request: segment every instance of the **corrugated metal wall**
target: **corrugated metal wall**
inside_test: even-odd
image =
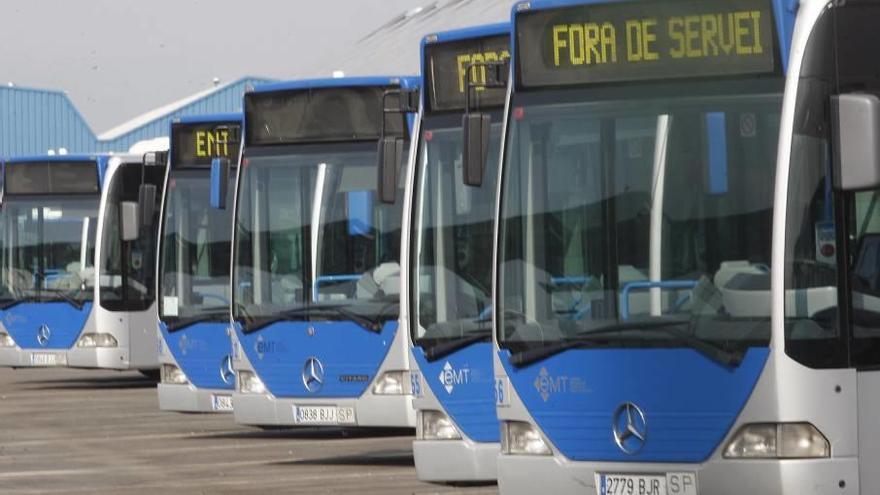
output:
[[[126,133],[108,140],[100,140],[70,100],[67,95],[59,91],[14,87],[0,87],[0,156],[15,156],[46,153],[49,149],[65,148],[71,153],[86,153],[104,151],[127,151],[135,142],[167,135],[170,119],[188,115],[234,112],[241,110],[242,95],[248,86],[268,81],[264,79],[247,77],[224,86],[204,97],[175,109],[170,113],[142,125]]]
[[[73,153],[85,153],[94,151],[98,139],[64,92],[14,87],[0,87],[0,156],[11,156],[44,153],[49,149],[64,147]]]

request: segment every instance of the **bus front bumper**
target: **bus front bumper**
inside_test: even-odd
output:
[[[744,460],[712,459],[702,464],[656,464],[572,462],[552,456],[526,456],[500,455],[498,463],[498,479],[500,491],[505,495],[542,493],[591,495],[598,494],[596,473],[654,474],[677,473],[696,473],[696,491],[666,491],[670,495],[738,495],[750,493],[790,495],[813,494],[858,495],[859,491],[858,459],[853,457],[810,460]]]
[[[75,346],[67,351],[67,360],[68,366],[75,368],[98,369],[106,369],[125,370],[130,369],[127,351],[123,348],[118,347],[112,348],[84,348]]]
[[[232,413],[232,390],[212,389],[197,388],[190,384],[177,384],[159,383],[157,389],[160,410],[167,411],[209,413]]]
[[[24,349],[17,347],[6,347],[0,348],[0,367],[27,368],[38,368],[61,367],[67,366],[67,349]]]
[[[497,477],[497,465],[500,448],[498,443],[488,443],[474,442],[467,440],[414,440],[413,445],[413,453],[418,480],[433,482],[461,482],[494,481]]]
[[[405,395],[375,395],[367,393],[358,398],[329,398],[325,399],[305,398],[276,398],[266,394],[243,394],[236,391],[233,395],[234,415],[236,423],[254,426],[314,426],[415,428],[415,415],[412,406],[412,397]],[[353,421],[334,423],[305,423],[296,421],[295,411],[301,407],[333,407],[354,412]]]

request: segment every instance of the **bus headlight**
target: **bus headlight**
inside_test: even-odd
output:
[[[262,394],[266,393],[266,388],[264,384],[258,376],[254,372],[245,370],[237,371],[239,390],[241,393],[252,394]]]
[[[770,458],[785,459],[824,458],[830,457],[830,445],[827,439],[816,427],[809,423],[765,423],[746,425],[742,427],[727,445],[723,454],[725,458],[744,459],[765,459]]]
[[[409,374],[405,371],[390,371],[383,373],[373,386],[373,394],[378,395],[402,395],[409,394],[410,390],[404,390],[404,384],[407,383],[406,379]]]
[[[112,334],[104,333],[88,333],[81,336],[77,343],[77,347],[84,348],[114,348],[118,346],[117,339]]]
[[[503,421],[501,424],[501,450],[502,454],[515,455],[552,455],[550,448],[544,440],[538,429],[529,423],[520,421]]]
[[[461,439],[461,435],[449,417],[441,411],[431,410],[420,410],[416,412],[418,417],[416,434],[418,439],[423,440],[454,440]]]
[[[3,332],[0,332],[0,348],[14,347],[15,345],[14,339],[7,333]]]
[[[188,380],[186,376],[179,367],[172,364],[163,364],[161,371],[161,382],[169,384],[187,384]]]

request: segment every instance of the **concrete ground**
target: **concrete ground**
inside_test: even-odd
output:
[[[159,412],[154,383],[136,373],[56,369],[36,370],[0,369],[0,494],[89,493],[161,494],[180,493],[340,493],[373,494],[496,493],[496,486],[451,486],[422,483],[416,479],[411,448],[411,431],[264,431],[235,425],[230,415],[203,415]]]

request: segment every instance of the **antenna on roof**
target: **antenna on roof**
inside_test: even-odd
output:
[[[219,85],[221,80],[219,77],[214,77],[213,80],[213,84],[215,87]]]
[[[344,78],[345,76],[345,72],[341,70],[334,70],[332,73],[332,77],[335,79]]]

